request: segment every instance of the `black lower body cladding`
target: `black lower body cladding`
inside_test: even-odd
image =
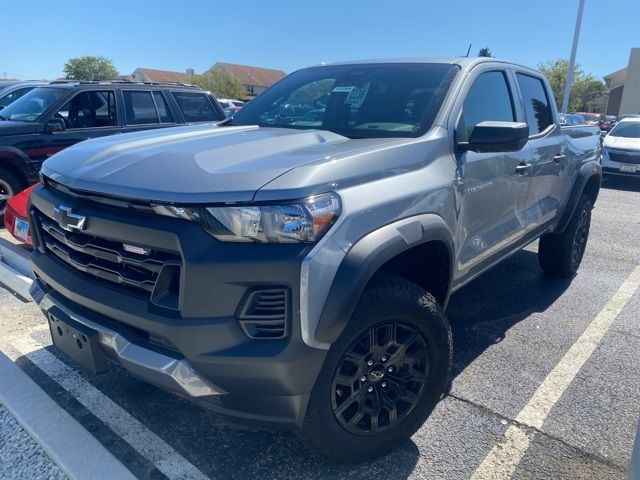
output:
[[[34,225],[35,245],[32,264],[40,289],[63,308],[117,332],[132,343],[154,350],[161,350],[171,357],[184,358],[197,374],[222,390],[226,394],[199,398],[200,402],[216,410],[242,417],[283,422],[301,422],[307,400],[327,352],[306,346],[301,337],[299,315],[299,292],[300,264],[312,246],[295,244],[219,243],[199,226],[187,221],[108,206],[81,198],[65,195],[41,185],[33,191],[30,202],[30,216]],[[152,294],[125,289],[110,272],[122,267],[116,274],[126,276],[137,272],[135,265],[123,266],[106,254],[92,260],[93,245],[101,241],[112,250],[129,244],[153,252],[170,253],[179,260],[179,279],[173,293],[177,296],[177,308],[169,308],[151,301]],[[244,302],[255,290],[284,291],[286,301],[283,316],[287,331],[283,339],[251,339],[237,317]],[[38,225],[37,214],[54,220],[53,210],[62,206],[86,218],[84,230],[68,232],[68,239],[53,238]],[[88,263],[95,263],[101,272],[77,270]],[[57,248],[57,240],[68,243]]]

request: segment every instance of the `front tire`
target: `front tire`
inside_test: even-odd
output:
[[[384,274],[373,279],[362,295],[348,325],[329,351],[311,395],[300,437],[310,449],[326,457],[342,462],[362,461],[384,455],[406,441],[420,428],[440,399],[447,384],[451,361],[452,346],[451,331],[440,306],[432,296],[417,285],[399,276]]]
[[[592,205],[588,196],[583,194],[564,232],[557,234],[547,234],[540,238],[538,256],[539,264],[546,275],[558,278],[571,278],[577,271],[581,263],[586,247],[590,228]]]
[[[25,186],[21,180],[12,172],[0,166],[0,217],[3,216],[7,201],[22,190]]]

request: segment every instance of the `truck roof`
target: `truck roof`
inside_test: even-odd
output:
[[[314,66],[344,65],[357,64],[374,64],[411,63],[433,63],[458,65],[464,68],[470,68],[478,64],[491,62],[492,63],[502,63],[516,66],[530,70],[537,71],[536,69],[507,60],[490,57],[467,57],[462,56],[458,57],[423,57],[389,58],[361,60],[333,62],[322,63]]]

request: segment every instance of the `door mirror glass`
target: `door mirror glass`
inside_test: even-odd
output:
[[[529,135],[529,128],[526,123],[493,121],[484,121],[474,126],[467,142],[461,142],[458,144],[462,151],[486,152],[512,152],[521,150],[527,143]]]
[[[46,125],[46,129],[47,133],[51,133],[65,131],[66,127],[64,120],[61,118],[54,118],[50,120],[49,120]]]

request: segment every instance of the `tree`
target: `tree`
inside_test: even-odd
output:
[[[478,53],[478,57],[493,57],[491,50],[487,47],[484,47],[480,49]]]
[[[219,98],[245,98],[246,92],[239,80],[228,72],[215,70],[209,70],[202,74],[193,76],[192,82],[203,89],[209,91]]]
[[[569,111],[588,111],[589,105],[596,99],[602,96],[606,91],[606,86],[604,82],[589,74],[585,74],[577,63],[575,63],[573,81],[569,99]],[[547,62],[538,66],[538,67],[546,76],[550,83],[552,91],[556,101],[556,104],[560,107],[567,77],[569,61],[561,59]]]
[[[71,79],[88,81],[109,80],[116,78],[118,73],[111,60],[102,56],[82,56],[68,59],[63,68],[66,78]]]

